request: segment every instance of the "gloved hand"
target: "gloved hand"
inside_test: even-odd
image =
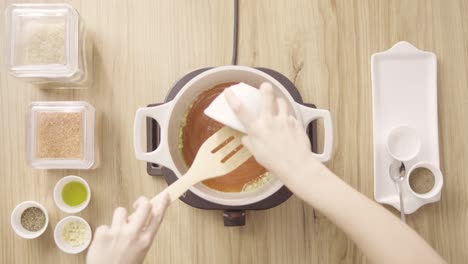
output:
[[[291,173],[290,169],[304,167],[304,162],[313,162],[320,166],[319,162],[312,158],[310,142],[305,132],[303,125],[293,116],[288,111],[288,106],[285,99],[275,96],[271,84],[267,83],[263,83],[260,87],[262,102],[262,109],[259,115],[255,116],[251,113],[246,108],[233,92],[228,89],[225,90],[225,96],[228,103],[236,115],[247,131],[247,135],[242,138],[242,143],[253,155],[258,162],[274,175],[280,178],[287,186],[289,182],[294,181],[294,177],[301,174]]]
[[[120,207],[115,209],[111,227],[103,225],[97,228],[95,232],[94,239],[88,251],[86,260],[88,264],[100,264],[104,263],[109,264],[141,264],[151,246],[156,233],[163,218],[166,209],[170,203],[170,199],[166,192],[162,192],[151,201],[144,197],[137,199],[133,205],[135,211],[127,219],[127,213],[125,208]]]
[[[322,212],[326,217],[344,231],[357,245],[369,259],[373,263],[446,263],[417,233],[385,209],[350,187],[320,162],[314,158],[310,150],[310,144],[303,127],[296,119],[288,114],[286,101],[275,97],[270,84],[262,84],[260,88],[263,102],[263,108],[259,116],[254,116],[250,114],[235,95],[227,89],[225,95],[229,105],[247,130],[247,135],[242,139],[243,145],[250,150],[258,162],[279,178],[298,196],[306,202]],[[399,254],[388,254],[388,252],[399,252]],[[389,239],[379,239],[384,237]]]

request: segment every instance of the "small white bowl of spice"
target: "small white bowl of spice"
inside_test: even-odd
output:
[[[47,228],[48,224],[48,216],[47,211],[42,205],[37,202],[33,201],[24,201],[16,206],[13,211],[11,215],[11,224],[13,229],[17,235],[23,238],[28,239],[33,239],[38,237],[44,233]]]
[[[90,225],[83,218],[76,216],[69,216],[62,219],[56,226],[54,232],[54,239],[57,246],[64,252],[70,254],[77,254],[83,252],[89,245],[91,241],[92,237],[92,231]]]

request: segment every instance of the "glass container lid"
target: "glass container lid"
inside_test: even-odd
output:
[[[73,75],[78,68],[79,44],[79,14],[74,8],[66,4],[15,4],[9,6],[6,11],[7,53],[6,55],[8,68],[14,75],[24,77],[45,77],[49,78],[69,76]]]

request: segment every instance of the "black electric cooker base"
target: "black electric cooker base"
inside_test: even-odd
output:
[[[245,225],[245,210],[262,210],[274,207],[286,201],[292,194],[285,185],[275,193],[261,201],[252,204],[240,206],[228,206],[215,203],[206,200],[196,195],[188,190],[180,199],[187,204],[200,209],[215,210],[224,210],[223,217],[225,226],[240,226]],[[311,107],[316,107],[313,105],[304,103],[298,90],[292,82],[280,73],[270,69],[264,68],[255,68],[270,75],[282,84],[288,91],[296,102]],[[159,132],[159,127],[154,119],[147,118],[147,150],[152,151],[156,149],[159,144],[160,135]],[[193,78],[203,72],[212,68],[201,68],[193,71],[187,74],[177,81],[165,99],[165,103],[173,100],[182,87]],[[171,170],[153,163],[147,163],[147,171],[150,176],[163,176],[169,185],[177,180],[177,176]],[[314,121],[307,126],[307,133],[311,143],[311,148],[314,153],[317,149],[316,122]],[[160,104],[152,104],[148,106],[155,106]]]

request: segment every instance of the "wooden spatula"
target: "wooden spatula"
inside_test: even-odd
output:
[[[228,127],[223,127],[204,142],[200,148],[191,166],[185,175],[169,186],[165,191],[169,192],[170,197],[172,202],[176,200],[192,186],[202,181],[213,178],[225,175],[231,172],[249,159],[252,155],[241,143],[242,133]]]

